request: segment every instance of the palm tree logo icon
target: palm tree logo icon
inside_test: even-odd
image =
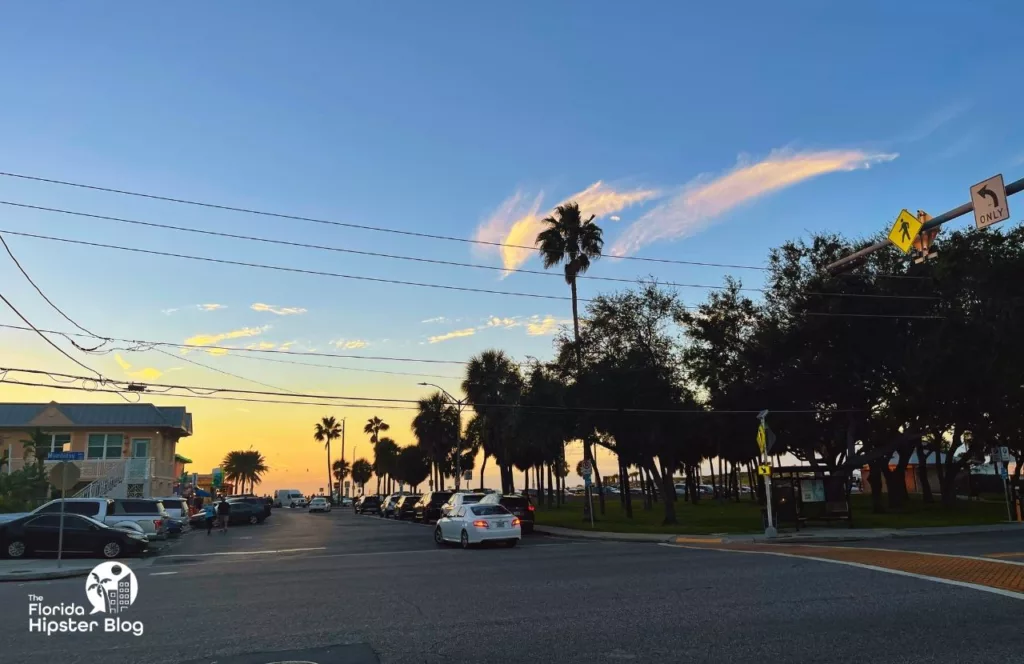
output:
[[[105,562],[98,565],[92,570],[87,578],[86,587],[87,598],[93,607],[91,614],[102,612],[110,614],[120,613],[133,604],[137,596],[138,588],[137,580],[133,572],[127,565],[111,562]]]

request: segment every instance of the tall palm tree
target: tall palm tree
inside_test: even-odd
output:
[[[523,380],[517,364],[502,351],[491,349],[471,358],[466,368],[466,376],[462,384],[462,389],[479,417],[483,418],[483,432],[485,441],[490,442],[491,452],[501,471],[502,491],[506,493],[512,491],[513,481],[511,472],[512,462],[510,446],[513,440],[517,418],[516,409],[508,407],[520,403],[523,387]]]
[[[353,463],[351,472],[353,482],[360,485],[362,494],[365,489],[365,484],[371,479],[373,471],[372,466],[366,459],[358,459]]]
[[[345,478],[349,475],[350,471],[349,462],[343,459],[339,459],[334,461],[332,466],[334,478],[337,480],[337,484],[339,488],[339,496],[341,493]]]
[[[373,416],[375,417],[369,418],[364,428],[364,433],[369,434],[371,438],[371,443],[378,443],[380,432],[389,430],[390,426],[379,417]]]
[[[330,448],[331,442],[341,436],[341,426],[333,416],[322,418],[320,422],[316,423],[314,433],[314,438],[317,442],[324,443],[327,453],[329,495],[333,496],[333,491],[331,453]]]
[[[458,445],[458,411],[439,391],[417,402],[418,411],[412,422],[412,429],[420,447],[424,450],[431,463],[434,474],[434,489],[443,490],[443,477],[449,471],[445,464],[450,452]]]
[[[574,339],[577,349],[577,365],[579,365],[579,323],[577,293],[577,276],[586,272],[589,268],[592,260],[600,258],[603,248],[603,231],[594,221],[594,215],[583,221],[578,203],[572,202],[557,206],[554,215],[545,218],[543,222],[547,227],[537,235],[536,241],[545,269],[564,263],[565,281],[571,287]]]
[[[386,491],[393,478],[395,466],[399,449],[397,443],[389,437],[381,437],[374,445],[374,459],[373,468],[378,480],[378,486],[377,493],[379,494],[382,480],[386,480],[385,487]]]
[[[262,477],[269,469],[262,454],[255,450],[239,450],[229,452],[222,461],[225,478],[239,489],[240,493],[245,493],[247,484],[250,492],[254,491],[255,485],[261,483]]]

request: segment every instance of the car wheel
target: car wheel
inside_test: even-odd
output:
[[[13,558],[22,558],[26,556],[28,552],[27,544],[22,540],[13,540],[8,543],[6,550],[8,557]]]
[[[255,525],[259,522],[259,518],[255,515],[251,515],[248,519],[248,523],[251,525]]]
[[[463,530],[461,534],[460,542],[463,549],[468,549],[470,545],[467,531]]]
[[[518,541],[517,539],[511,539],[507,541],[507,546],[510,548],[514,547],[517,545]]]
[[[440,527],[436,527],[434,531],[434,539],[435,543],[439,546],[443,546],[445,543]]]
[[[122,545],[117,541],[108,541],[103,547],[101,552],[104,558],[111,559],[119,557],[122,551]]]

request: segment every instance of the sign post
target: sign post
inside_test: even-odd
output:
[[[768,411],[764,410],[758,414],[759,424],[757,434],[757,441],[764,463],[759,466],[759,474],[765,475],[766,503],[768,522],[765,529],[765,537],[774,538],[778,535],[773,517],[772,494],[771,488],[772,484],[770,458],[768,454],[769,440],[769,431],[765,422]],[[771,436],[773,442],[775,437]]]
[[[54,465],[49,472],[50,483],[61,487],[61,502],[60,519],[58,535],[57,565],[58,569],[62,567],[63,537],[67,483],[76,483],[80,476],[80,471],[71,461],[84,459],[84,452],[50,452],[47,456],[47,460],[61,462]]]
[[[591,527],[594,528],[593,502],[591,480],[593,469],[592,462],[588,459],[583,459],[581,466],[581,474],[584,480],[585,486],[585,491]]]
[[[1010,487],[1008,481],[1008,469],[1007,464],[1009,460],[1009,448],[1004,446],[992,449],[992,456],[995,469],[1001,479],[1007,511],[1008,521],[1012,522],[1013,518],[1011,504]]]

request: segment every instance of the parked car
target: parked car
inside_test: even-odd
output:
[[[395,508],[400,498],[411,495],[408,491],[394,492],[381,500],[381,515],[385,518],[391,518],[395,516]]]
[[[72,513],[90,517],[112,527],[116,527],[125,522],[137,524],[150,540],[167,538],[167,522],[170,518],[159,501],[148,499],[73,498],[63,500],[65,513]],[[31,515],[60,513],[62,500],[56,499],[45,504],[28,514],[24,513],[13,515],[9,521]]]
[[[459,491],[452,494],[441,508],[441,518],[449,514],[457,512],[463,506],[480,502],[486,496],[495,494],[489,494],[464,491]]]
[[[500,504],[478,502],[465,504],[460,501],[460,505],[441,517],[434,528],[434,540],[439,546],[449,542],[459,542],[464,550],[475,544],[494,541],[504,542],[508,546],[515,546],[521,538],[521,520]]]
[[[181,526],[185,525],[189,522],[190,513],[187,501],[180,497],[163,497],[158,499],[163,505],[164,509],[172,521],[176,521]],[[170,534],[174,534],[172,528]]]
[[[510,511],[513,515],[519,518],[521,529],[523,533],[529,533],[533,531],[535,522],[535,507],[532,503],[529,496],[520,494],[511,494],[507,495],[493,494],[482,498],[479,504],[500,504]]]
[[[344,496],[339,498],[337,502],[338,506],[343,507],[353,507],[353,499],[346,496]]]
[[[422,495],[416,503],[414,507],[414,521],[421,523],[434,523],[441,517],[441,509],[451,496],[453,492],[447,491],[432,491]]]
[[[266,518],[264,510],[264,506],[255,504],[238,499],[228,499],[230,510],[228,524],[247,524],[254,525],[263,523]]]
[[[238,496],[228,496],[228,502],[245,502],[261,509],[262,509],[265,519],[271,515],[272,508],[270,503],[266,499],[251,495],[242,495]]]
[[[305,507],[307,503],[306,497],[300,491],[293,489],[278,489],[274,495],[274,507]]]
[[[308,506],[308,510],[310,513],[315,512],[330,512],[332,507],[330,502],[325,497],[317,496],[311,500]]]
[[[381,511],[381,501],[378,496],[368,495],[363,497],[355,503],[354,509],[357,514],[375,514],[380,515]]]
[[[115,528],[89,517],[73,513],[65,513],[63,519],[63,552],[70,554],[98,555],[105,558],[115,558],[125,555],[144,553],[148,548],[150,542],[145,535],[131,529]],[[61,518],[60,514],[44,513],[35,513],[0,525],[0,548],[9,558],[22,558],[38,553],[56,553],[60,538]]]
[[[413,520],[415,516],[415,506],[418,502],[421,496],[418,494],[410,494],[399,498],[394,509],[394,517],[398,520]]]

